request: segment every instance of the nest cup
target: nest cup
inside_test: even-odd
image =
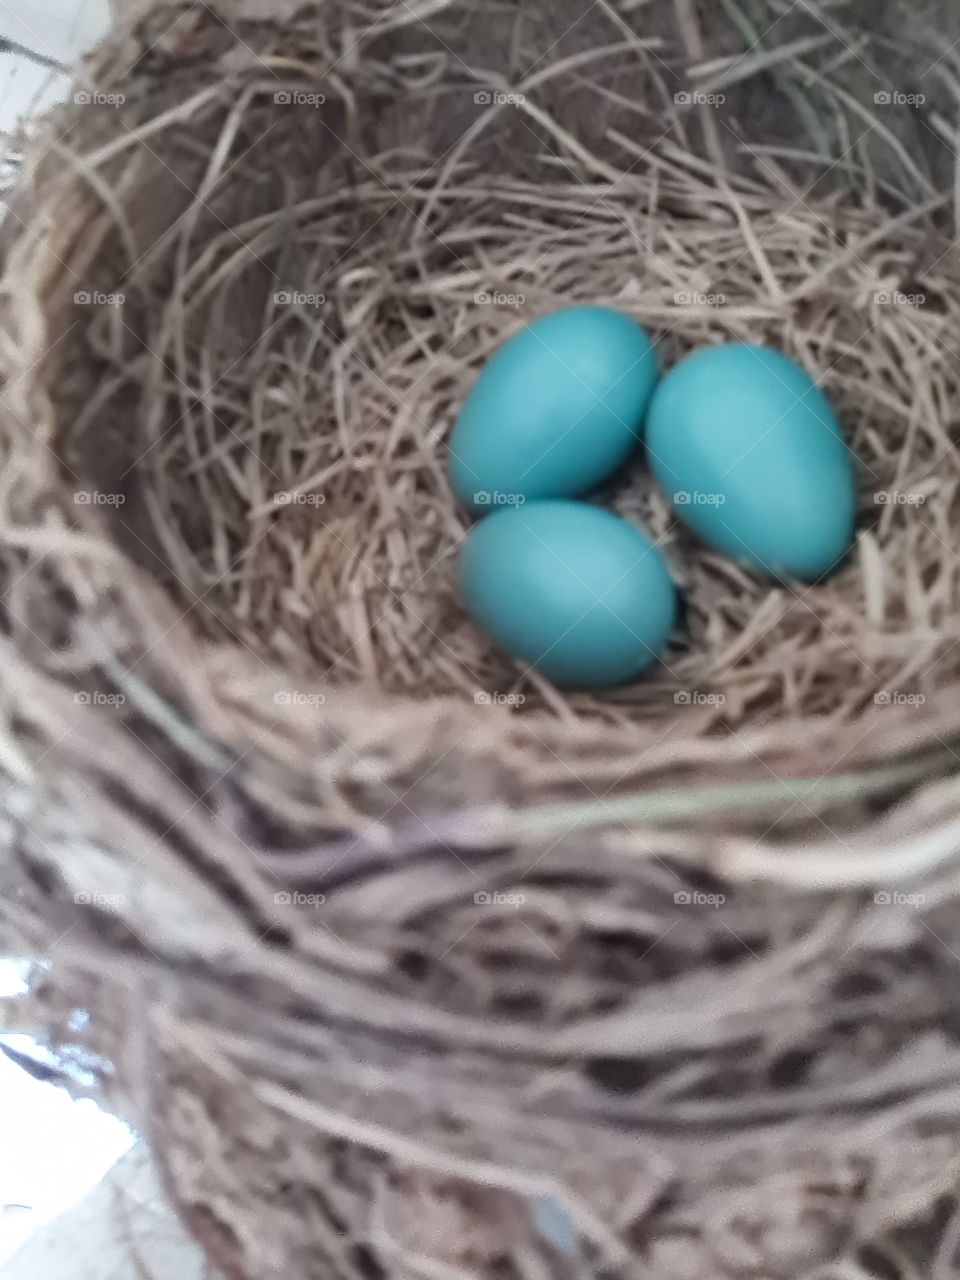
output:
[[[6,1023],[40,1030],[59,1051],[72,1088],[107,1095],[149,1138],[174,1201],[215,1262],[232,1278],[454,1276],[856,1277],[954,1273],[960,1060],[957,996],[960,666],[960,453],[960,276],[955,245],[956,34],[913,14],[908,54],[892,7],[643,6],[277,3],[154,7],[128,17],[83,69],[74,98],[29,141],[4,240],[0,503],[4,944],[48,961]],[[683,593],[686,619],[662,662],[639,683],[602,694],[561,692],[488,646],[456,598],[455,552],[470,522],[449,493],[444,446],[465,393],[488,355],[527,320],[573,301],[615,305],[651,329],[665,368],[697,345],[734,340],[770,343],[800,361],[831,396],[857,459],[861,507],[855,551],[816,584],[776,584],[747,573],[689,536],[637,464],[595,498],[655,534]]]

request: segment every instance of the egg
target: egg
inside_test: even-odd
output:
[[[585,688],[612,686],[634,679],[662,653],[677,619],[677,595],[661,554],[646,536],[611,512],[578,502],[547,500],[496,511],[472,528],[461,549],[459,568],[461,596],[474,621],[505,653],[537,669],[557,685]]]
[[[449,464],[451,484],[457,496],[473,510],[484,511],[522,499],[571,497],[588,491],[616,471],[637,445],[658,372],[655,352],[648,333],[624,313],[600,306],[575,306],[548,314],[527,326],[503,345],[485,365],[462,407],[451,437]]]
[[[818,579],[840,564],[853,541],[856,507],[854,462],[829,401],[803,368],[778,351],[758,346],[731,344],[698,350],[673,368],[657,386],[649,410],[646,437],[649,465],[672,501],[676,514],[708,544],[749,567],[776,578]]]

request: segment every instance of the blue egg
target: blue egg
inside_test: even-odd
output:
[[[459,569],[462,599],[477,624],[510,656],[534,667],[558,685],[586,688],[608,687],[634,679],[662,653],[677,619],[677,595],[661,554],[643,534],[609,511],[577,502],[549,500],[496,511],[473,528],[462,547]]]
[[[713,547],[752,568],[779,579],[817,580],[839,565],[853,542],[856,509],[856,488],[853,460],[829,402],[804,369],[779,352],[758,346],[733,344],[698,350],[675,367],[658,385],[649,410],[646,438],[650,467],[671,499],[678,517]]]
[[[522,498],[568,497],[586,492],[611,475],[628,457],[642,436],[644,418],[657,377],[657,359],[647,332],[621,312],[598,306],[576,306],[537,319],[504,344],[487,363],[466,399],[450,441],[450,479],[457,497],[478,512]]]

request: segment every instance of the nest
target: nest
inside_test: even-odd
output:
[[[956,33],[910,17],[915,50],[877,6],[633,4],[307,3],[156,5],[128,19],[83,70],[77,97],[30,140],[3,246],[0,435],[2,927],[6,948],[48,959],[7,1024],[42,1029],[72,1082],[121,1106],[153,1145],[174,1200],[210,1255],[232,1280],[603,1276],[880,1278],[955,1274],[960,1168],[960,865],[960,564],[954,544],[960,500],[960,266],[955,245]],[[795,587],[759,579],[696,542],[636,466],[596,498],[654,533],[683,592],[687,616],[663,663],[637,684],[603,694],[565,693],[490,648],[466,618],[453,583],[457,547],[469,526],[445,479],[445,442],[466,390],[488,354],[530,318],[575,301],[616,305],[652,330],[664,367],[705,342],[764,341],[797,358],[831,395],[858,461],[861,510],[855,553],[829,578]]]

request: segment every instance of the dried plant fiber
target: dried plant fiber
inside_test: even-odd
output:
[[[771,0],[554,2],[213,0],[132,10],[80,72],[76,97],[32,135],[2,233],[0,455],[0,945],[48,961],[5,1023],[45,1034],[73,1080],[122,1106],[153,1145],[184,1219],[231,1280],[628,1278],[664,1280],[946,1280],[960,1275],[960,753],[960,227],[960,25],[951,7]],[[830,394],[857,456],[862,519],[851,559],[823,582],[794,586],[757,579],[687,535],[638,466],[599,498],[655,534],[685,595],[685,625],[659,667],[637,684],[602,695],[563,694],[490,648],[459,605],[453,569],[467,523],[447,487],[444,445],[464,394],[487,355],[528,319],[576,300],[620,306],[655,333],[665,368],[697,345],[733,340],[771,343],[800,361]]]

